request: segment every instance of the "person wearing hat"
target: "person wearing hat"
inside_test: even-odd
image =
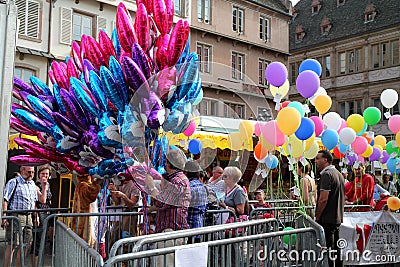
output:
[[[186,162],[185,168],[185,172],[190,182],[191,198],[190,205],[188,209],[188,223],[190,228],[198,228],[203,227],[204,217],[205,212],[207,203],[207,191],[205,187],[199,180],[201,169],[198,162],[194,160]]]
[[[175,149],[167,152],[165,166],[166,174],[162,180],[160,186],[160,191],[155,187],[153,178],[149,175],[146,175],[145,180],[148,190],[155,199],[154,204],[157,209],[156,224],[156,233],[176,231],[179,230],[189,229],[189,226],[187,222],[188,210],[190,203],[191,196],[189,180],[183,172],[186,162],[186,156],[181,150]],[[175,241],[160,242],[157,244],[158,248],[182,245],[184,243],[184,239],[182,238]],[[166,257],[166,266],[174,266],[174,255],[169,253]],[[157,266],[164,266],[164,256],[157,257]]]

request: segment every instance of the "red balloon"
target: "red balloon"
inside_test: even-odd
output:
[[[292,101],[285,101],[281,103],[281,106],[279,111],[288,106],[288,104]]]
[[[338,147],[335,147],[334,150],[334,155],[335,157],[340,159],[344,157],[344,153],[343,155],[339,150]]]

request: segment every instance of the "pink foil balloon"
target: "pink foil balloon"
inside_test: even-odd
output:
[[[98,43],[97,42],[93,37],[87,35],[86,40],[86,45],[84,53],[85,58],[89,60],[98,71],[102,65],[105,65],[103,54]]]
[[[166,103],[168,99],[168,95],[170,91],[170,87],[171,88],[176,85],[176,68],[174,67],[170,67],[172,68],[167,68],[159,72],[156,79],[157,79],[158,85],[157,91],[158,95],[164,104],[165,103]]]
[[[397,134],[400,130],[400,115],[394,115],[390,117],[388,121],[388,126],[391,131],[393,134]]]
[[[136,14],[135,22],[134,26],[136,35],[138,38],[138,42],[142,49],[146,52],[148,49],[150,45],[150,28],[149,24],[148,15],[145,7],[144,4],[139,4]]]
[[[73,41],[71,47],[71,51],[70,55],[73,59],[77,67],[81,72],[82,70],[82,60],[80,54],[80,48],[79,44],[75,41]]]
[[[116,21],[117,21],[117,30],[118,38],[122,47],[125,51],[131,51],[132,49],[132,43],[137,41],[133,25],[132,24],[132,20],[127,11],[123,3],[121,1],[119,5],[118,5]]]
[[[165,0],[166,12],[167,22],[167,26],[168,32],[169,32],[171,28],[173,23],[174,11],[174,2],[171,0]]]
[[[170,32],[170,28],[168,28],[168,23],[169,19],[168,19],[166,7],[164,0],[154,0],[153,3],[154,21],[157,27],[162,36]]]
[[[171,35],[168,47],[168,66],[172,66],[176,65],[177,61],[178,61],[180,56],[186,45],[189,34],[189,25],[187,21],[179,20],[176,24],[171,34]]]
[[[99,44],[101,51],[102,51],[104,60],[107,66],[108,66],[109,59],[112,55],[113,56],[116,58],[117,58],[116,52],[111,40],[107,34],[102,30],[100,30],[99,33]]]
[[[69,88],[69,82],[67,82],[67,78],[58,62],[54,61],[52,63],[52,68],[55,80],[59,87],[64,88]]]
[[[79,76],[76,65],[75,64],[73,59],[71,58],[70,57],[67,63],[67,73],[68,77],[74,77],[79,78]]]
[[[56,83],[56,79],[55,79],[53,70],[51,69],[49,69],[48,72],[49,78],[52,84],[55,84]]]
[[[317,116],[311,116],[310,119],[313,120],[313,121],[315,125],[315,134],[316,138],[318,135],[319,137],[322,132],[324,128],[324,126],[323,122],[321,118]]]
[[[170,35],[168,34],[164,35],[162,35],[157,38],[155,46],[155,53],[156,63],[160,71],[161,70],[162,70],[168,66],[168,46],[170,38]]]

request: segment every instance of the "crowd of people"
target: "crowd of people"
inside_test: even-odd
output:
[[[133,211],[141,201],[143,189],[150,196],[148,212],[157,211],[154,220],[149,222],[147,233],[158,233],[203,227],[207,222],[206,211],[210,209],[226,210],[242,221],[247,219],[251,209],[272,208],[265,200],[266,196],[264,189],[257,189],[254,194],[255,201],[250,205],[246,188],[239,185],[242,175],[240,168],[229,166],[224,168],[217,166],[212,169],[212,175],[210,179],[196,160],[187,160],[182,150],[171,150],[166,154],[165,172],[161,181],[155,181],[151,175],[146,175],[144,180],[146,185],[140,191],[134,181],[118,175],[109,180],[107,189],[101,186],[105,181],[102,177],[78,176],[73,201],[72,213],[86,213],[97,212],[101,201],[106,199],[108,205],[123,206],[122,211]],[[308,215],[316,220],[324,229],[328,247],[335,248],[339,235],[339,227],[343,220],[344,204],[368,205],[381,210],[388,196],[397,195],[398,189],[390,174],[384,173],[381,180],[365,170],[363,163],[340,172],[334,167],[332,154],[325,150],[320,150],[315,159],[315,165],[320,177],[318,183],[311,173],[311,164],[307,162],[299,162],[297,170],[299,185],[292,193],[292,198],[298,199],[303,206],[316,206],[316,208],[307,210]],[[3,210],[19,210],[50,209],[52,195],[48,181],[51,170],[49,165],[38,168],[38,180],[36,184],[33,180],[35,172],[34,167],[22,166],[19,173],[6,184],[4,192]],[[34,266],[36,266],[40,236],[32,236],[32,227],[41,227],[49,212],[35,212],[33,217],[18,215],[24,230],[24,244],[34,242]],[[88,242],[89,246],[96,246],[96,234],[90,217],[72,217],[71,229]],[[113,240],[138,235],[139,224],[137,216],[125,216],[122,220],[114,222],[114,226],[121,230],[122,236],[112,236]],[[7,247],[5,261],[7,267],[10,261],[10,255],[14,248],[11,244],[18,245],[19,241],[15,230],[17,225],[11,225],[4,218],[1,225],[7,229],[7,239],[11,241]],[[175,259],[168,257],[159,257],[158,265],[162,266],[166,259],[168,267]],[[235,218],[227,216],[221,219],[219,223],[233,222]],[[274,217],[274,212],[270,210],[260,217],[264,218]],[[185,239],[175,240],[175,245],[183,244]],[[158,243],[158,247],[173,245],[167,243]],[[105,254],[100,242],[97,248]],[[19,257],[17,257],[17,266],[19,266]],[[48,231],[52,232],[52,224]],[[340,262],[336,262],[336,266],[340,266]],[[200,241],[195,238],[193,242]]]

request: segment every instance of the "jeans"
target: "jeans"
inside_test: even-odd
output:
[[[341,256],[340,251],[337,245],[339,245],[337,243],[339,239],[339,229],[340,225],[323,223],[319,222],[319,224],[323,227],[325,235],[327,248],[328,248],[328,252],[333,250],[337,253],[328,253],[328,261],[329,267],[342,267],[343,265],[343,261],[341,260]]]

